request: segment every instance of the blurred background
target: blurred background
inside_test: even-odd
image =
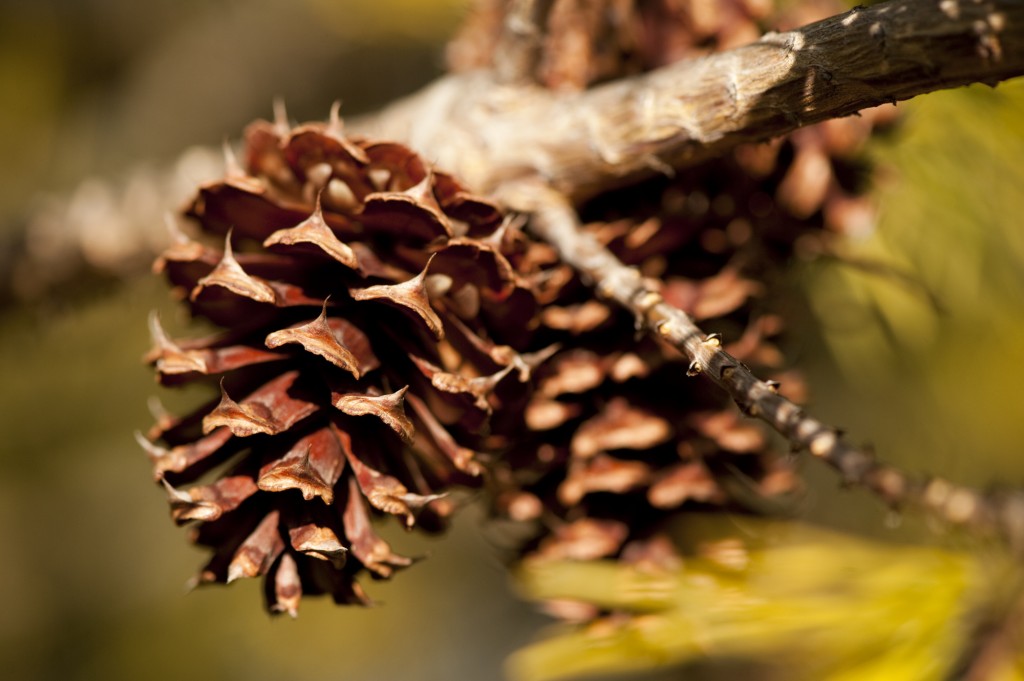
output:
[[[257,679],[500,679],[504,658],[536,636],[547,620],[516,597],[497,553],[481,531],[481,514],[467,510],[444,541],[390,534],[400,552],[431,557],[393,582],[366,585],[383,607],[363,612],[308,599],[297,622],[265,616],[254,582],[185,595],[184,583],[204,559],[168,520],[164,495],[149,485],[151,467],[131,436],[151,423],[146,403],[157,387],[139,359],[149,343],[145,320],[151,308],[176,316],[162,282],[148,275],[144,244],[162,239],[163,225],[148,218],[161,190],[186,196],[196,184],[219,173],[219,145],[256,117],[270,117],[272,98],[282,97],[293,120],[322,119],[337,98],[345,116],[367,111],[425,84],[443,70],[443,44],[466,9],[464,0],[148,0],[1,0],[0,7],[0,431],[0,668],[7,679],[183,678]],[[1024,484],[1024,398],[1024,89],[1021,82],[940,93],[899,105],[905,117],[897,132],[873,144],[880,226],[844,244],[835,257],[795,263],[784,299],[794,332],[789,354],[807,375],[815,413],[874,446],[889,462],[971,484]],[[897,518],[857,491],[839,491],[833,474],[810,463],[801,515],[817,524],[893,543],[934,545],[971,555],[990,550],[970,537],[950,536],[913,517]],[[82,230],[93,230],[92,249],[80,254],[68,224],[72,213]],[[189,399],[164,393],[171,408]]]

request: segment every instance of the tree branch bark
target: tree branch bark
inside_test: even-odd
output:
[[[450,76],[354,126],[379,137],[403,140],[460,177],[476,191],[490,192],[514,178],[535,177],[577,201],[660,172],[669,172],[720,155],[738,144],[768,139],[806,125],[928,92],[979,82],[991,85],[1024,74],[1024,3],[1017,0],[898,0],[858,9],[789,32],[768,34],[755,43],[697,60],[686,61],[575,94],[557,94],[536,86],[500,85],[489,71]]]
[[[753,44],[698,60],[681,62],[644,75],[618,81],[577,94],[560,94],[485,72],[448,76],[378,113],[350,121],[349,130],[406,143],[455,174],[477,192],[493,192],[506,182],[528,177],[540,179],[576,201],[660,172],[667,173],[721,154],[738,144],[781,135],[798,127],[935,90],[979,82],[991,84],[1024,74],[1024,3],[1019,0],[896,0],[866,9],[858,9],[790,32],[769,34]],[[82,235],[72,235],[67,259],[81,258],[87,248]],[[154,209],[149,224],[161,224],[163,211],[177,208],[171,201]],[[25,270],[41,265],[28,253],[17,256]],[[0,271],[0,295],[7,292],[13,272]],[[138,261],[142,244],[138,250],[125,249],[124,262]]]
[[[668,342],[690,360],[689,376],[704,375],[727,392],[745,414],[760,419],[788,440],[795,449],[806,450],[838,471],[845,483],[864,487],[892,507],[917,507],[930,516],[951,525],[967,528],[976,534],[998,537],[1018,555],[1024,555],[1024,492],[985,493],[938,478],[917,477],[878,461],[870,450],[846,443],[840,430],[817,420],[778,393],[778,384],[758,379],[744,364],[722,349],[720,336],[703,332],[685,312],[663,301],[657,283],[645,280],[637,269],[625,265],[595,239],[582,230],[574,207],[568,198],[538,183],[528,181],[504,186],[499,195],[508,204],[531,213],[530,231],[556,248],[561,260],[572,266],[594,286],[597,296],[613,301],[636,315],[637,326]]]

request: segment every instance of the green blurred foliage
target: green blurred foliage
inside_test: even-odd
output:
[[[897,133],[875,143],[871,155],[878,167],[876,192],[881,208],[881,228],[866,238],[843,242],[840,258],[879,265],[875,270],[853,266],[828,268],[819,274],[833,279],[812,283],[815,307],[829,333],[827,339],[833,353],[854,378],[867,370],[886,371],[901,349],[925,350],[936,347],[936,336],[953,324],[980,324],[984,331],[1002,322],[1010,332],[1020,321],[1020,300],[1024,291],[1024,234],[1019,227],[1023,206],[1024,166],[1018,161],[1024,157],[1024,82],[1012,81],[994,89],[978,86],[928,95],[901,106],[907,112]]]
[[[959,655],[971,641],[970,628],[981,610],[1009,601],[1022,608],[1020,570],[1005,557],[872,542],[803,525],[744,518],[690,516],[679,524],[689,536],[676,539],[692,551],[678,571],[610,562],[531,562],[519,569],[519,582],[528,597],[539,600],[566,599],[597,605],[612,615],[584,626],[564,626],[511,657],[511,676],[518,681],[552,681],[584,675],[637,672],[711,658],[751,658],[762,666],[753,678],[805,679],[819,681],[939,681],[953,677]],[[1024,657],[1017,655],[1016,666],[1002,665],[1006,681],[1024,679]]]
[[[1024,81],[1017,79],[993,89],[981,86],[936,93],[900,105],[906,114],[895,134],[872,145],[872,156],[878,167],[874,189],[880,205],[880,227],[867,238],[842,242],[838,259],[803,267],[801,283],[814,314],[807,330],[824,344],[835,386],[815,391],[826,415],[854,431],[873,438],[886,458],[902,465],[927,470],[971,484],[1024,480],[1024,460],[1015,453],[1024,432],[1017,395],[1024,373],[1024,235],[1021,227],[1024,203]],[[895,406],[888,410],[876,409],[876,399]]]

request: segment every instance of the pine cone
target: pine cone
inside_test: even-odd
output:
[[[533,557],[586,559],[645,554],[642,549],[680,508],[748,510],[753,503],[795,493],[801,484],[790,457],[774,449],[762,426],[743,418],[729,398],[688,376],[688,362],[678,351],[652,338],[637,338],[633,317],[594,300],[583,282],[557,262],[547,245],[531,243],[523,257],[512,258],[543,304],[535,343],[557,343],[560,349],[536,372],[537,386],[525,410],[526,436],[493,465],[496,516],[524,523],[523,551]],[[662,281],[662,297],[730,340],[725,349],[761,374],[781,379],[788,397],[802,400],[800,377],[786,370],[784,357],[774,341],[784,326],[767,299],[775,272],[801,234],[821,231],[821,220],[798,221],[782,213],[767,194],[782,174],[754,181],[731,160],[683,175],[670,182],[660,180],[602,197],[583,209],[588,229],[625,262]],[[763,233],[754,230],[751,210],[762,212]],[[739,200],[762,191],[767,205]]]
[[[537,373],[538,385],[524,413],[529,436],[495,465],[495,515],[525,523],[522,551],[533,557],[581,558],[645,556],[649,546],[665,547],[655,535],[678,508],[748,508],[759,500],[794,493],[801,485],[789,455],[774,450],[764,429],[742,418],[728,398],[687,377],[688,363],[677,351],[651,339],[637,340],[634,319],[599,302],[547,245],[531,244],[512,260],[544,306],[535,343],[557,343],[561,349]],[[786,139],[741,147],[726,157],[680,173],[600,196],[580,210],[589,230],[621,259],[660,283],[662,297],[729,341],[725,349],[759,373],[779,379],[788,398],[802,402],[804,389],[797,373],[788,370],[777,342],[784,330],[782,318],[772,310],[771,292],[777,288],[781,268],[796,254],[817,254],[827,247],[830,232],[861,233],[874,227],[873,210],[863,192],[871,170],[858,153],[875,128],[892,120],[886,108],[800,130]],[[629,5],[633,21],[660,32],[659,56],[643,59],[643,69],[702,50],[727,48],[757,28],[771,10],[764,2],[637,2]],[[579,12],[622,3],[555,2],[547,18],[542,64],[570,58],[556,36],[558,11]],[[607,46],[599,39],[610,26],[577,19],[569,24],[588,31],[595,51]],[[573,86],[586,86],[597,78],[593,69],[577,71]],[[680,22],[652,21],[672,4]],[[812,21],[806,10],[799,17],[775,16],[775,22]],[[617,15],[610,11],[594,14],[609,22]],[[809,11],[828,14],[820,2]]]
[[[195,524],[191,539],[214,552],[195,580],[198,584],[264,576],[269,609],[296,615],[302,594],[330,593],[340,603],[369,603],[356,578],[362,571],[384,579],[413,561],[396,553],[372,530],[372,515],[397,515],[406,526],[440,530],[455,504],[445,493],[454,485],[478,485],[485,456],[515,423],[502,415],[520,413],[535,358],[518,354],[503,342],[522,342],[538,307],[533,295],[517,278],[501,250],[509,229],[495,205],[469,194],[455,181],[401,145],[345,137],[335,108],[329,121],[290,128],[282,113],[274,123],[259,120],[245,131],[245,171],[229,160],[226,179],[203,186],[186,212],[199,224],[197,240],[175,230],[174,242],[155,263],[191,310],[224,330],[206,338],[172,341],[155,315],[150,319],[155,348],[148,355],[163,385],[203,382],[219,386],[220,396],[185,418],[160,414],[148,437],[140,437],[168,494],[174,521]],[[212,235],[223,250],[206,243]]]

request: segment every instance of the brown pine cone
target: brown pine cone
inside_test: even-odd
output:
[[[221,396],[180,419],[163,413],[142,443],[167,491],[174,521],[193,524],[192,539],[214,552],[195,582],[229,582],[241,577],[265,577],[269,609],[296,614],[302,594],[330,593],[340,603],[368,603],[355,577],[364,570],[381,579],[413,562],[397,553],[372,530],[373,515],[397,515],[405,526],[439,530],[454,506],[445,493],[453,484],[477,485],[487,453],[515,422],[503,415],[520,413],[535,358],[519,355],[504,342],[522,343],[538,306],[501,252],[507,227],[495,205],[469,194],[456,182],[401,145],[345,137],[335,108],[330,121],[291,128],[281,114],[276,122],[257,121],[245,131],[245,170],[232,161],[224,180],[204,185],[186,212],[200,227],[195,240],[176,231],[174,242],[155,262],[193,313],[224,329],[210,337],[172,341],[155,315],[151,320],[154,348],[148,355],[162,384],[207,383]]]
[[[798,490],[800,481],[787,454],[775,451],[762,427],[742,418],[730,399],[687,377],[687,363],[679,353],[651,339],[637,340],[634,319],[600,302],[544,244],[529,244],[513,262],[544,304],[536,343],[558,343],[561,349],[537,372],[538,386],[524,413],[531,434],[495,465],[495,515],[525,523],[525,553],[535,556],[589,558],[638,554],[675,508],[740,507]],[[800,130],[787,138],[745,147],[703,166],[597,197],[581,209],[589,230],[624,261],[660,283],[663,297],[695,318],[704,328],[723,334],[727,350],[763,375],[781,378],[786,396],[800,402],[804,396],[798,374],[788,370],[776,340],[785,329],[771,299],[781,269],[794,254],[816,254],[827,248],[830,232],[861,233],[874,227],[872,206],[863,193],[871,170],[859,154],[874,129],[891,121],[891,106]],[[584,87],[601,78],[624,75],[622,70],[602,74],[594,55],[609,45],[601,38],[625,12],[646,38],[636,43],[652,50],[639,64],[645,69],[676,59],[756,39],[761,22],[808,22],[829,12],[827,0],[805,8],[802,14],[773,15],[767,2],[589,2],[554,2],[543,26],[542,66],[581,57],[558,41],[560,12],[580,15],[564,24],[588,36],[593,49],[566,81],[551,81],[541,69],[537,79],[552,87]]]
[[[590,559],[636,553],[679,508],[739,510],[798,491],[799,478],[788,455],[775,449],[763,428],[742,416],[729,398],[688,375],[688,361],[677,351],[652,338],[638,338],[633,318],[596,300],[574,274],[557,263],[548,246],[534,243],[513,260],[544,305],[535,343],[557,343],[560,349],[536,373],[537,386],[524,412],[529,434],[494,464],[495,515],[522,523],[525,553],[537,557]],[[802,399],[799,377],[786,370],[784,357],[773,341],[784,329],[780,316],[772,312],[769,293],[776,271],[800,235],[821,230],[821,220],[796,221],[773,204],[770,193],[781,174],[754,181],[729,160],[714,173],[711,166],[669,181],[659,180],[602,197],[583,209],[590,231],[624,261],[661,282],[663,297],[727,339],[726,349],[761,374],[783,379],[784,390],[790,398]],[[758,201],[742,202],[743,197],[763,195]],[[763,233],[752,228],[759,222],[766,226]]]
[[[532,434],[495,464],[495,515],[524,523],[522,548],[532,557],[585,558],[638,555],[677,509],[759,508],[800,489],[800,478],[784,448],[778,451],[761,425],[745,419],[727,396],[688,376],[686,358],[654,339],[637,337],[635,322],[628,314],[593,299],[592,292],[543,244],[532,243],[511,259],[543,305],[535,341],[561,348],[536,374],[537,387],[525,410],[525,422]],[[678,174],[600,196],[581,209],[587,228],[620,258],[660,285],[663,298],[688,313],[705,329],[722,334],[727,351],[753,368],[756,374],[781,380],[783,393],[798,403],[806,399],[798,373],[789,369],[777,342],[785,331],[775,292],[789,259],[809,245],[827,241],[829,232],[846,227],[834,221],[830,201],[866,202],[857,183],[842,187],[836,177],[860,162],[848,146],[842,156],[823,155],[826,190],[809,199],[791,189],[807,187],[793,181],[806,171],[793,159],[830,149],[828,128],[806,128],[798,138],[738,149],[733,155]]]

